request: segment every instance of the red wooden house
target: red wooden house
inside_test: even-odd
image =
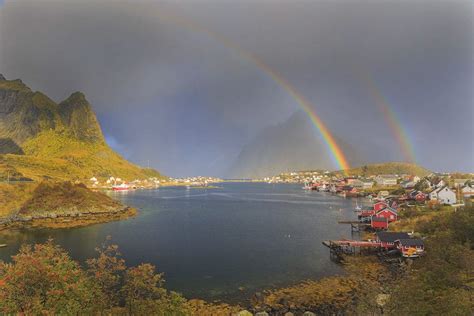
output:
[[[401,252],[402,256],[405,257],[411,258],[418,257],[424,252],[424,244],[423,240],[419,239],[400,239],[395,241],[395,245],[397,249]]]
[[[395,209],[390,207],[387,207],[375,213],[374,217],[381,217],[387,219],[389,223],[390,222],[396,221],[398,218],[398,213]]]
[[[388,221],[386,218],[382,217],[378,217],[372,216],[371,221],[371,228],[374,230],[387,230],[388,228]]]
[[[408,239],[410,238],[408,234],[409,233],[401,232],[385,232],[381,231],[376,233],[376,242],[380,243],[382,248],[389,249],[391,249],[396,248],[395,241],[403,239]]]
[[[415,200],[418,202],[423,202],[427,200],[427,196],[426,194],[422,192],[418,192],[415,196]]]
[[[376,212],[382,210],[384,208],[388,207],[389,205],[385,202],[380,201],[382,202],[378,202],[373,205],[373,208]]]

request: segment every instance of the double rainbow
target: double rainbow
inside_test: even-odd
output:
[[[168,12],[159,11],[157,13],[161,20],[167,21],[190,30],[200,32],[206,34],[232,51],[235,52],[244,59],[254,64],[271,78],[277,84],[287,92],[296,102],[299,106],[308,116],[313,124],[321,135],[333,161],[338,169],[345,171],[350,168],[346,157],[340,147],[324,122],[314,109],[314,106],[292,85],[280,74],[269,66],[261,59],[240,47],[240,46],[218,33],[203,26],[188,18],[184,18],[181,14],[180,16]]]
[[[405,130],[401,121],[389,105],[388,101],[386,99],[380,91],[375,84],[373,80],[367,73],[363,73],[363,76],[365,79],[369,93],[374,100],[378,108],[382,113],[388,125],[402,152],[405,161],[411,163],[415,163],[416,161],[415,155],[414,151],[413,146]]]

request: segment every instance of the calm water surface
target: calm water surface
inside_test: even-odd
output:
[[[140,190],[124,193],[111,193],[113,197],[139,209],[139,215],[132,219],[72,229],[42,229],[0,233],[0,243],[7,243],[8,247],[0,249],[0,259],[7,260],[16,252],[22,243],[44,242],[49,236],[70,252],[72,257],[82,262],[95,255],[94,248],[99,245],[110,235],[114,244],[118,244],[129,266],[145,262],[153,263],[165,275],[167,287],[180,292],[189,298],[218,299],[236,302],[247,298],[260,289],[289,285],[308,278],[314,279],[343,272],[341,267],[329,260],[328,250],[321,243],[324,239],[351,238],[350,226],[337,224],[337,220],[354,219],[355,200],[347,199],[325,193],[303,191],[300,185],[249,183],[223,183],[216,189],[161,188],[157,190]]]

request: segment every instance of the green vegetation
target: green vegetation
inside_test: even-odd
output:
[[[427,236],[425,244],[427,250],[425,256],[415,261],[402,278],[395,285],[391,294],[391,298],[387,311],[391,314],[430,315],[471,315],[474,308],[473,292],[474,288],[474,237],[474,207],[469,207],[453,212],[445,211],[437,214],[424,214],[414,225],[414,229],[423,236]]]
[[[36,184],[30,183],[23,183],[12,185],[4,183],[0,183],[0,219],[6,217],[19,210],[26,202],[32,196],[34,188],[36,187]]]
[[[89,189],[82,184],[73,184],[69,182],[59,182],[45,181],[38,184],[34,182],[13,184],[0,183],[0,220],[6,220],[5,225],[15,227],[20,226],[49,227],[53,228],[62,227],[73,227],[127,218],[136,214],[136,210],[125,206],[101,192],[96,192]]]
[[[38,244],[34,246],[23,246],[18,254],[13,257],[13,263],[0,262],[0,314],[45,314],[49,315],[58,314],[67,315],[92,314],[155,315],[188,315],[189,311],[185,299],[180,295],[174,292],[170,292],[163,288],[163,275],[156,273],[154,265],[142,264],[137,267],[127,268],[118,251],[117,246],[106,244],[97,249],[98,257],[87,261],[87,266],[83,268],[76,262],[72,260],[64,250],[49,241],[44,244]]]
[[[18,79],[16,80],[1,80],[0,78],[0,89],[13,90],[13,91],[26,92],[31,92],[31,89],[25,85],[22,81]]]
[[[126,180],[143,179],[150,177],[164,178],[160,173],[155,170],[142,168],[130,163],[124,159],[104,143],[100,142],[91,142],[83,141],[73,137],[67,133],[49,130],[41,132],[36,137],[25,142],[23,146],[26,156],[11,155],[7,155],[2,159],[7,165],[11,166],[20,172],[25,176],[35,179],[42,177],[64,180],[78,180],[83,181],[93,177],[105,179],[111,176],[119,177]]]
[[[19,213],[22,215],[29,215],[45,213],[53,213],[58,216],[74,211],[100,212],[117,210],[124,207],[123,205],[104,194],[92,191],[87,188],[82,184],[73,184],[69,182],[64,182],[60,183],[54,182],[42,182],[34,190],[31,197],[21,208]]]
[[[151,169],[144,169],[129,162],[116,153],[106,144],[99,124],[90,104],[82,93],[76,92],[64,101],[58,104],[40,92],[34,92],[19,80],[4,80],[0,79],[0,90],[5,91],[5,96],[0,97],[0,109],[6,109],[0,117],[0,144],[5,144],[0,152],[0,178],[5,179],[9,171],[16,173],[18,177],[24,177],[36,180],[48,179],[63,180],[75,180],[84,181],[93,177],[104,179],[112,176],[121,178],[125,180],[144,179],[151,177],[164,178],[159,172]]]
[[[388,163],[370,164],[347,170],[347,174],[353,176],[369,176],[385,174],[403,174],[416,175],[422,177],[430,174],[432,172],[418,165],[409,163],[399,162],[386,162]],[[337,172],[340,173],[340,171]]]

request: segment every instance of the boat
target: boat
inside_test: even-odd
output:
[[[7,247],[7,244],[0,244],[0,248]]]
[[[124,183],[123,183],[119,185],[116,185],[112,186],[112,190],[117,191],[127,191],[131,189],[131,187]]]
[[[356,205],[355,210],[357,211],[361,211],[362,209],[362,208],[359,204],[358,206],[358,201],[356,201]]]
[[[312,188],[312,187],[309,183],[305,183],[303,187],[301,188],[304,190],[311,190]]]

